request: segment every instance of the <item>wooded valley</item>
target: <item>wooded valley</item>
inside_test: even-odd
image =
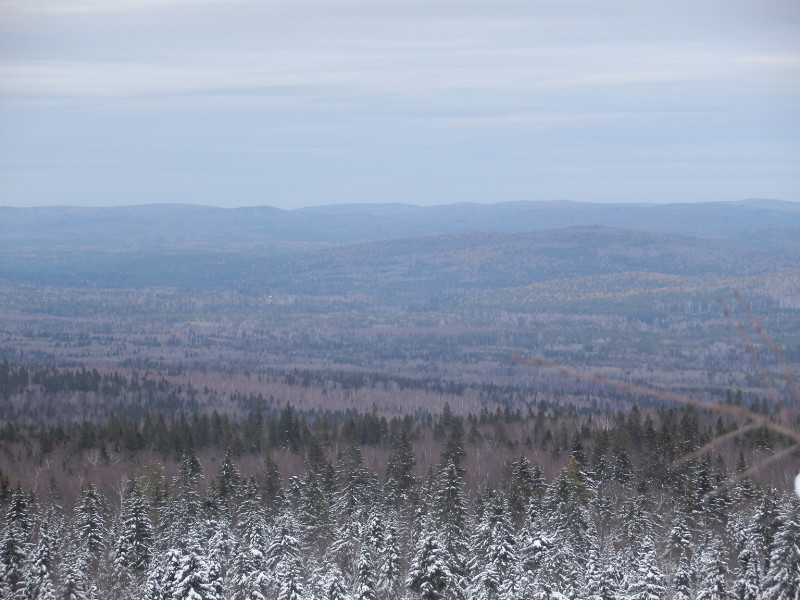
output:
[[[610,207],[582,212],[568,203],[438,207],[332,207],[302,211],[250,210],[241,212],[181,206],[114,209],[2,209],[9,225],[0,231],[0,598],[370,599],[381,598],[796,600],[800,591],[800,502],[792,490],[799,460],[800,405],[793,379],[800,365],[800,214],[792,204],[753,202],[687,207]]]

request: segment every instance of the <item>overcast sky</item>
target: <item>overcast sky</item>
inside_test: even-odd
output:
[[[795,0],[587,0],[467,1],[433,0],[0,0],[0,204],[16,206],[68,204],[91,206],[167,202],[237,206],[265,204],[283,208],[346,202],[403,202],[417,204],[563,199],[605,202],[684,202],[770,198],[800,201],[800,3]]]

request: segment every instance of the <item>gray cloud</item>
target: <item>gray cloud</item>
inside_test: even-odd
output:
[[[386,200],[430,203],[460,200],[490,201],[568,197],[578,200],[683,201],[769,196],[798,200],[800,145],[800,21],[794,1],[724,2],[543,1],[315,1],[121,0],[114,1],[0,0],[0,202],[19,205],[70,202],[98,204],[144,201],[177,201],[215,204],[266,203],[288,207],[329,202]]]

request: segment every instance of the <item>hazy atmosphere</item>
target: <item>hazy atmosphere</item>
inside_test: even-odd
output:
[[[687,202],[765,198],[797,201],[800,182],[800,8],[794,1],[722,2],[542,1],[315,1],[123,0],[112,1],[0,0],[0,204],[13,206],[72,205],[96,206],[172,202],[225,206],[268,205],[284,208],[347,202],[403,202],[419,204],[565,199],[594,202]]]
[[[800,2],[796,0],[309,0],[0,0],[0,600],[800,600],[800,107]]]

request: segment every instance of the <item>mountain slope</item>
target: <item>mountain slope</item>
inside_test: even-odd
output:
[[[217,250],[249,251],[270,254],[292,251],[298,247],[316,246],[453,234],[477,231],[530,232],[572,227],[601,226],[709,238],[740,237],[754,231],[780,227],[800,227],[800,204],[774,201],[751,201],[719,203],[655,205],[603,205],[560,201],[487,204],[456,204],[427,207],[407,205],[345,205],[316,207],[289,211],[266,207],[228,209],[188,205],[151,205],[105,208],[54,207],[40,208],[18,208],[0,207],[0,250],[60,248],[135,249],[200,247]]]

